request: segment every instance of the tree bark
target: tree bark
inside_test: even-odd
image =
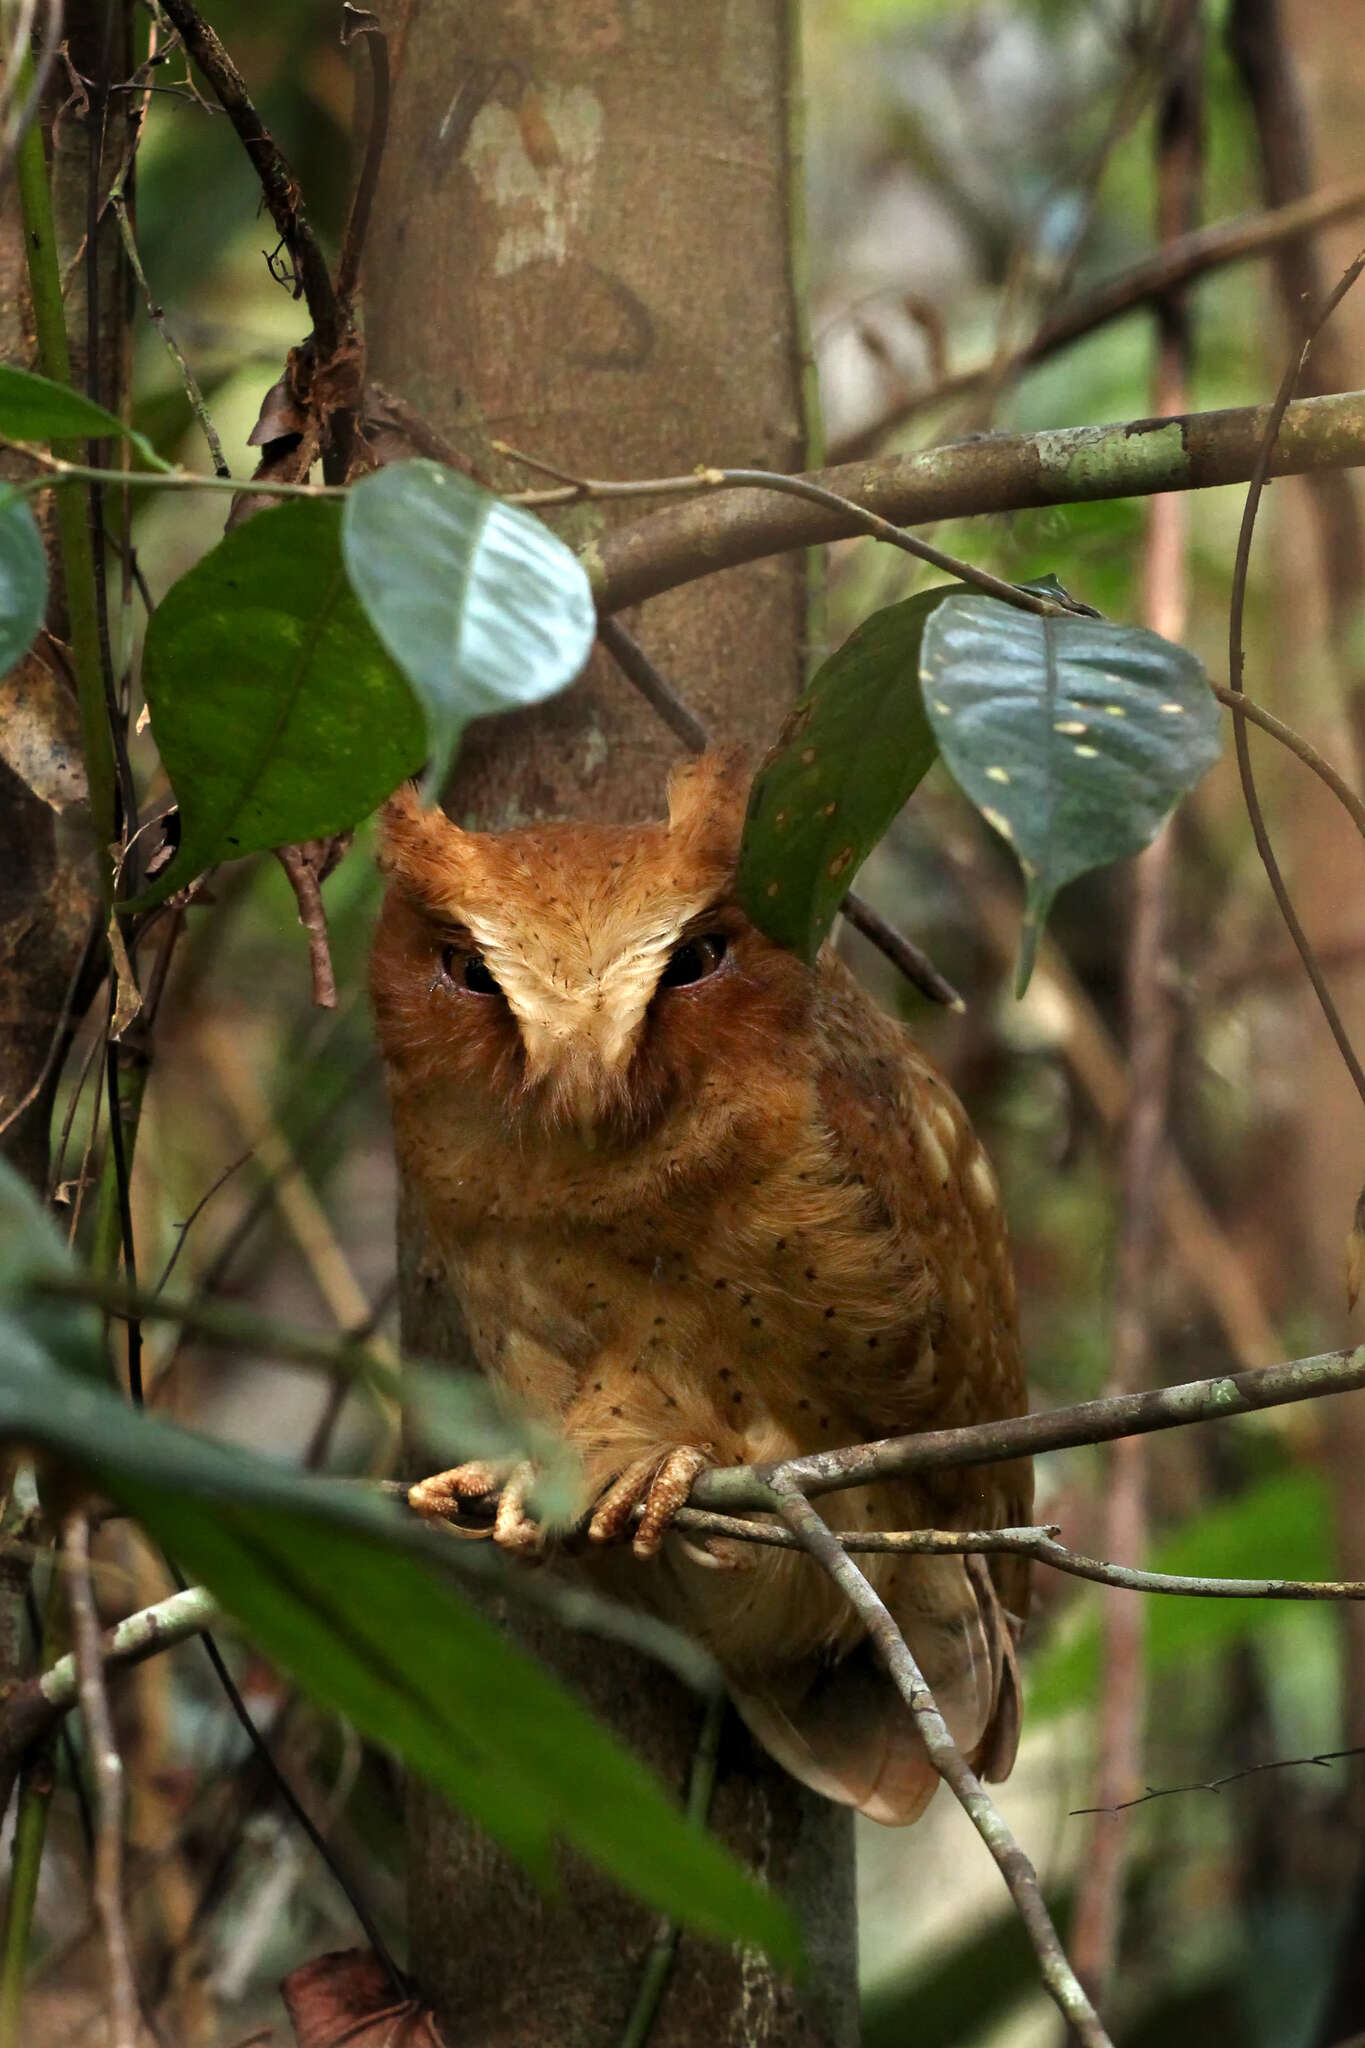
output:
[[[794,267],[799,231],[794,25],[784,0],[696,0],[685,8],[624,8],[599,1],[392,3],[383,10],[395,75],[392,134],[369,239],[367,326],[372,376],[416,405],[485,475],[504,487],[535,480],[489,448],[495,437],[581,475],[677,472],[715,456],[787,469],[810,460],[805,415],[808,368]],[[553,2037],[565,2048],[620,2041],[655,1930],[652,1916],[575,1863],[558,1898],[547,1901],[473,1828],[418,1789],[411,1798],[410,1890],[414,1973],[450,2036],[470,2048],[511,2048]],[[762,1959],[685,1938],[650,2043],[852,2043],[856,2038],[851,1818],[797,1786],[760,1754],[732,1715],[724,1738],[712,1820],[722,1839],[790,1899],[805,1926],[812,1970],[808,1988],[783,1983]],[[468,737],[449,805],[461,820],[494,827],[548,815],[627,819],[661,814],[664,782],[678,747],[599,651],[582,682],[552,706],[476,728]],[[752,564],[658,599],[626,620],[719,737],[758,749],[769,741],[803,676],[806,566],[792,557]],[[517,1622],[520,1632],[675,1789],[683,1788],[699,1728],[700,1706],[654,1665],[604,1644]],[[468,1355],[453,1306],[409,1210],[401,1220],[405,1345],[456,1360]],[[579,544],[606,528],[610,513],[577,507],[561,528]]]

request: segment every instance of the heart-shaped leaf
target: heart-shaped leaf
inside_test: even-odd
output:
[[[12,490],[0,492],[0,675],[7,674],[27,652],[43,622],[47,596],[47,568],[44,548],[28,500]]]
[[[428,795],[439,790],[465,725],[473,718],[539,702],[570,684],[586,661],[596,631],[595,610],[587,575],[574,554],[539,520],[500,501],[452,470],[430,461],[418,460],[387,466],[360,480],[347,495],[342,542],[347,574],[374,628],[410,683],[426,713],[429,738]]]
[[[1037,616],[981,595],[964,594],[948,597],[930,618],[923,635],[921,676],[926,710],[947,767],[979,811],[1011,846],[1025,874],[1027,897],[1018,976],[1019,993],[1027,985],[1042,925],[1058,888],[1091,868],[1136,853],[1148,844],[1177,803],[1210,768],[1220,752],[1220,715],[1200,662],[1193,654],[1142,628],[1075,616]]]
[[[230,533],[169,590],[149,622],[142,677],[154,735],[181,809],[178,855],[140,902],[156,901],[218,861],[341,831],[355,825],[422,764],[427,744],[420,707],[377,639],[347,582],[340,551],[340,511],[334,503],[297,500],[257,515]]]
[[[816,672],[755,779],[746,819],[738,878],[740,898],[748,915],[768,936],[813,961],[860,863],[892,823],[935,758],[937,742],[925,716],[919,674],[921,637],[927,618],[960,586],[944,584],[872,614]]]
[[[78,391],[11,364],[0,364],[0,435],[13,440],[43,443],[66,442],[114,437],[128,441],[151,469],[166,472],[172,468],[144,437]]]

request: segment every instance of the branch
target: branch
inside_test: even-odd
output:
[[[994,435],[812,473],[809,480],[900,526],[961,516],[1246,482],[1253,473],[1269,415],[1268,408],[1250,407],[1044,432],[1026,436]],[[757,489],[704,495],[615,530],[589,546],[585,557],[600,612],[613,613],[705,575],[762,557],[854,536],[864,525],[852,516]],[[1298,401],[1288,408],[1274,448],[1272,474],[1286,476],[1365,463],[1365,391]]]
[[[969,1531],[923,1529],[842,1533],[835,1538],[850,1554],[964,1555],[1005,1553],[1023,1555],[1069,1575],[1097,1583],[1141,1593],[1206,1598],[1245,1598],[1300,1601],[1365,1600],[1365,1581],[1318,1581],[1217,1578],[1149,1571],[1086,1556],[1057,1541],[1057,1525]],[[755,1522],[687,1507],[677,1511],[670,1526],[690,1535],[751,1542],[764,1547],[799,1548],[791,1532],[770,1522]]]
[[[296,898],[299,922],[307,934],[312,982],[312,1001],[316,1007],[333,1011],[337,1005],[337,990],[331,957],[326,914],[319,886],[324,871],[315,851],[326,846],[325,840],[306,843],[276,847],[274,851],[287,876]]]
[[[1048,1451],[1248,1413],[1322,1395],[1365,1387],[1365,1345],[1347,1351],[1337,1351],[1239,1373],[1091,1401],[1066,1408],[947,1430],[934,1431],[821,1453],[780,1463],[705,1471],[695,1481],[690,1498],[697,1507],[779,1510],[778,1480],[792,1483],[806,1496],[868,1484],[873,1480],[1032,1456]]]
[[[693,753],[701,753],[710,744],[707,728],[683,697],[655,666],[638,642],[614,617],[600,619],[597,637],[621,670],[672,733]],[[930,999],[960,1013],[967,1007],[958,991],[942,976],[927,955],[858,895],[850,891],[840,906],[845,917],[916,987]]]
[[[218,1618],[219,1609],[213,1597],[203,1588],[192,1587],[128,1617],[101,1638],[101,1656],[105,1673],[131,1667],[201,1632]],[[13,1688],[0,1707],[0,1788],[6,1785],[24,1754],[43,1738],[76,1703],[78,1688],[75,1656],[67,1655],[55,1661],[49,1669]]]
[[[97,1798],[94,1888],[96,1909],[104,1936],[108,1975],[108,2048],[136,2048],[139,2024],[128,1934],[123,1912],[122,1881],[124,1795],[122,1761],[115,1742],[105,1686],[101,1643],[90,1572],[89,1525],[84,1514],[71,1514],[64,1526],[63,1558],[68,1571],[68,1592],[74,1648],[75,1678]]]
[[[274,225],[291,254],[322,360],[331,358],[342,338],[343,319],[324,257],[308,219],[298,186],[279,148],[264,125],[248,93],[244,79],[215,31],[204,21],[189,0],[162,0],[165,13],[179,32],[186,49],[208,81],[243,144],[255,170]]]
[[[830,449],[839,462],[851,462],[871,452],[885,436],[921,412],[972,393],[994,377],[1014,375],[1107,324],[1169,294],[1195,278],[1238,261],[1275,252],[1341,220],[1365,210],[1365,179],[1341,183],[1265,212],[1237,217],[1182,235],[1045,321],[1033,337],[1003,364],[988,363],[947,377],[902,401],[878,421]]]
[[[1302,344],[1287,367],[1274,401],[1268,411],[1251,473],[1236,550],[1229,606],[1229,688],[1235,701],[1244,689],[1243,625],[1249,561],[1258,510],[1268,477],[1277,470],[1277,444],[1292,409],[1291,401],[1315,339],[1365,269],[1364,250],[1345,271],[1331,294],[1306,328]],[[1245,723],[1234,707],[1234,743],[1244,802],[1256,847],[1273,894],[1329,1028],[1361,1101],[1365,1104],[1365,1072],[1313,948],[1294,907],[1273,848],[1255,780]]]
[[[1036,1953],[1045,1985],[1084,2048],[1113,2048],[1069,1964],[1044,1903],[1034,1868],[956,1745],[907,1644],[882,1600],[793,1482],[786,1479],[776,1490],[776,1507],[800,1545],[821,1566],[849,1600],[912,1715],[933,1764],[967,1814],[996,1861]]]
[[[1122,1812],[1158,1799],[1199,1791],[1218,1793],[1226,1786],[1258,1774],[1312,1765],[1323,1769],[1334,1762],[1365,1755],[1365,1748],[1357,1746],[1333,1752],[1322,1752],[1307,1756],[1276,1759],[1243,1767],[1212,1780],[1167,1787],[1148,1788],[1140,1795],[1113,1807],[1090,1807],[1071,1810],[1069,1817]],[[1347,2042],[1341,2048],[1352,2048]]]

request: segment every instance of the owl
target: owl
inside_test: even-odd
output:
[[[935,1068],[826,947],[814,968],[761,934],[740,909],[734,888],[747,781],[738,760],[709,754],[674,772],[665,823],[537,825],[493,835],[461,830],[407,787],[386,806],[380,858],[389,880],[372,956],[372,993],[401,1169],[421,1203],[482,1368],[513,1401],[553,1424],[579,1454],[589,1551],[615,1591],[686,1628],[712,1651],[753,1734],[798,1780],[889,1825],[916,1819],[938,1782],[913,1724],[845,1599],[809,1557],[767,1546],[692,1538],[669,1524],[700,1469],[781,1459],[885,1436],[1015,1415],[1026,1404],[1012,1275],[996,1180],[961,1106]],[[1029,1597],[1024,1558],[866,1554],[864,1568],[902,1630],[961,1749],[987,1778],[1009,1773],[1021,1708],[1014,1645]],[[888,1481],[823,1497],[820,1509],[834,1529],[1005,1526],[1029,1519],[1032,1472],[1016,1463]],[[527,1475],[468,1465],[415,1486],[412,1505],[435,1516],[502,1485],[494,1534],[512,1550],[545,1540],[526,1512]]]

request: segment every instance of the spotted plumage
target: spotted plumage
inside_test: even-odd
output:
[[[914,1819],[937,1782],[910,1722],[842,1597],[804,1556],[739,1544],[696,1545],[667,1524],[701,1464],[750,1462],[1019,1412],[1025,1402],[1012,1277],[996,1181],[959,1103],[931,1064],[826,948],[814,972],[757,932],[733,900],[744,785],[735,764],[710,756],[674,775],[667,825],[544,825],[497,835],[467,834],[402,791],[386,810],[383,858],[390,884],[376,939],[371,980],[401,1165],[422,1203],[484,1370],[564,1432],[580,1454],[593,1535],[606,1547],[645,1501],[632,1555],[612,1554],[613,1584],[691,1629],[713,1649],[754,1732],[796,1776],[888,1823]],[[1013,1636],[1028,1601],[1024,1560],[876,1556],[866,1559],[961,1744],[989,1776],[1008,1771],[1019,1727]],[[828,1495],[820,1507],[834,1527],[992,1526],[1026,1521],[1032,1497],[1028,1468],[993,1466]],[[490,1482],[481,1470],[442,1476],[415,1490],[416,1504],[439,1513]],[[516,1481],[504,1491],[497,1532],[509,1545],[531,1541]]]

